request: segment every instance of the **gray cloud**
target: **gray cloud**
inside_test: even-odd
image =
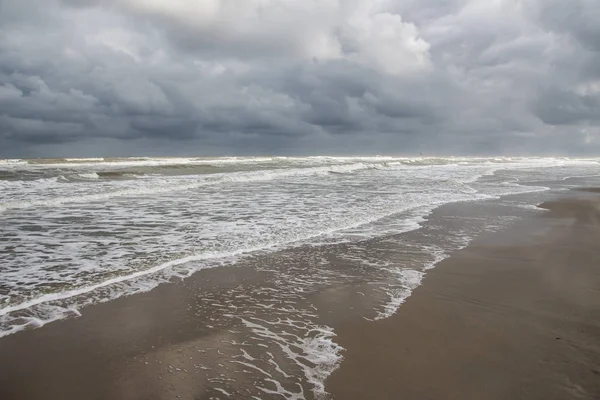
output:
[[[397,2],[382,0],[260,0],[180,0],[169,2],[154,0],[50,0],[46,2],[0,0],[0,157],[70,155],[199,154],[433,153],[489,154],[498,153],[597,153],[600,149],[600,3],[592,0],[507,0],[488,2],[473,0],[416,0]]]

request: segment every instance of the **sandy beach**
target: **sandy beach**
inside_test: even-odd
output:
[[[541,205],[550,211],[539,218],[527,219],[514,228],[479,240],[438,265],[392,318],[374,323],[352,323],[338,329],[338,340],[347,350],[343,364],[327,382],[327,388],[336,399],[591,399],[600,399],[600,253],[597,248],[600,237],[600,202],[598,198],[578,198],[570,197]]]
[[[0,400],[600,400],[600,0],[331,0],[0,0]]]
[[[498,232],[483,232],[470,245],[438,264],[392,317],[376,321],[366,319],[382,296],[372,289],[388,275],[367,279],[363,264],[355,276],[347,254],[358,251],[347,245],[305,247],[257,256],[234,267],[214,268],[153,290],[85,308],[82,315],[0,339],[0,398],[4,400],[156,399],[297,398],[323,398],[316,392],[301,388],[300,383],[318,389],[319,381],[336,368],[323,387],[332,399],[596,399],[600,397],[600,282],[598,242],[600,235],[600,203],[595,192],[571,191],[555,201],[541,205],[550,211],[530,214]],[[421,244],[436,232],[443,236],[458,219],[481,217],[481,210],[512,216],[516,209],[479,204],[451,204],[434,211],[425,228],[397,237],[368,242],[361,251],[362,260],[369,253],[402,265],[421,261],[418,253],[409,253],[406,246],[411,238]],[[317,348],[319,358],[341,351],[342,359],[288,358]],[[332,326],[335,333],[319,333],[317,342],[304,341],[320,324]],[[251,316],[253,323],[232,317],[232,313]],[[317,277],[321,282],[303,286],[303,282]],[[317,361],[329,369],[314,369]],[[315,276],[314,269],[319,265],[325,265]]]

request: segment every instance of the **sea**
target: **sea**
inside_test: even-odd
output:
[[[88,307],[182,282],[201,282],[190,290],[197,301],[191,313],[199,327],[228,332],[229,356],[218,356],[216,365],[193,364],[206,375],[216,394],[248,399],[268,397],[291,399],[322,398],[325,394],[324,380],[343,362],[343,349],[335,340],[335,322],[346,312],[371,321],[391,317],[423,280],[429,269],[482,234],[506,228],[523,216],[544,211],[535,206],[562,191],[570,190],[600,176],[600,160],[592,158],[470,157],[370,157],[166,157],[15,159],[0,160],[0,339],[56,321],[84,316]],[[431,215],[439,207],[453,204],[470,205],[473,209],[491,204],[506,211],[476,218],[467,214],[432,220]],[[231,267],[255,273],[254,278],[234,285],[201,285],[206,272],[231,271]],[[219,349],[206,347],[194,349],[209,360],[208,352]]]

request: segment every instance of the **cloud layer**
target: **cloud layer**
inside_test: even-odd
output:
[[[169,0],[0,0],[0,157],[171,154],[347,154],[351,153],[438,154],[597,154],[600,149],[600,2],[591,0]]]

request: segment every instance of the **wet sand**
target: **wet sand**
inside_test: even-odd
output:
[[[526,219],[507,231],[482,238],[438,265],[393,317],[373,323],[350,322],[336,328],[338,342],[347,349],[342,366],[327,380],[326,389],[340,400],[365,399],[475,399],[479,400],[496,399],[600,399],[600,200],[597,194],[573,194],[561,200],[543,204],[550,211],[536,218]]]

